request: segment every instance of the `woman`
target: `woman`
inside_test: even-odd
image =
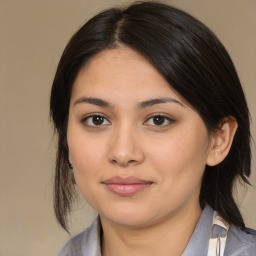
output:
[[[51,100],[51,115],[58,137],[58,145],[55,182],[55,212],[58,220],[62,227],[67,230],[67,217],[75,194],[74,183],[76,183],[85,200],[100,214],[89,228],[69,241],[58,255],[104,255],[162,255],[204,256],[209,255],[256,255],[256,237],[253,230],[246,229],[243,219],[232,195],[232,189],[236,179],[242,179],[245,183],[249,183],[251,153],[250,146],[249,114],[245,98],[237,74],[230,58],[223,46],[212,32],[197,20],[184,12],[163,4],[152,2],[134,3],[126,9],[110,9],[99,14],[90,20],[72,37],[61,58],[52,87]]]

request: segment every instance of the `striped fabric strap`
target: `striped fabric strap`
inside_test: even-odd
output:
[[[223,220],[221,216],[215,211],[214,210],[213,219],[212,228],[210,240],[209,241],[208,252],[207,256],[223,256],[225,248],[228,230],[229,228],[229,224]]]

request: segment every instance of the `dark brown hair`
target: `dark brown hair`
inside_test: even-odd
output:
[[[224,117],[231,116],[237,121],[238,127],[229,154],[222,163],[213,167],[206,166],[201,188],[200,201],[202,208],[206,203],[219,212],[225,220],[239,227],[244,227],[244,221],[236,204],[232,192],[234,183],[238,177],[248,184],[247,178],[250,174],[251,155],[250,142],[250,124],[248,108],[240,82],[233,64],[225,48],[212,32],[203,24],[188,14],[175,8],[156,2],[143,2],[133,4],[126,8],[122,9],[113,8],[102,12],[91,19],[76,32],[67,45],[60,60],[52,86],[50,105],[50,112],[58,138],[58,145],[56,161],[55,188],[55,212],[58,220],[62,227],[67,230],[67,216],[70,211],[75,192],[72,174],[68,168],[68,149],[66,141],[67,123],[69,112],[70,97],[73,83],[79,71],[91,58],[104,49],[117,47],[124,45],[138,52],[148,59],[151,63],[177,92],[189,102],[200,115],[209,131],[216,131],[220,122]]]

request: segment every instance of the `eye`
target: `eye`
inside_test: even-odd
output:
[[[86,124],[85,125],[94,127],[98,126],[102,126],[109,125],[110,123],[104,116],[100,115],[91,115],[86,117],[82,120],[82,123]]]
[[[153,126],[166,126],[174,122],[175,121],[170,118],[162,115],[155,115],[146,120],[145,124]]]

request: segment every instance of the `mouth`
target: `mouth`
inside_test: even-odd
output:
[[[102,182],[106,187],[107,189],[113,193],[117,194],[121,196],[129,196],[133,195],[150,187],[154,182],[146,180],[143,180],[136,177],[124,177],[126,178],[116,176],[116,177],[111,178],[106,180]]]

